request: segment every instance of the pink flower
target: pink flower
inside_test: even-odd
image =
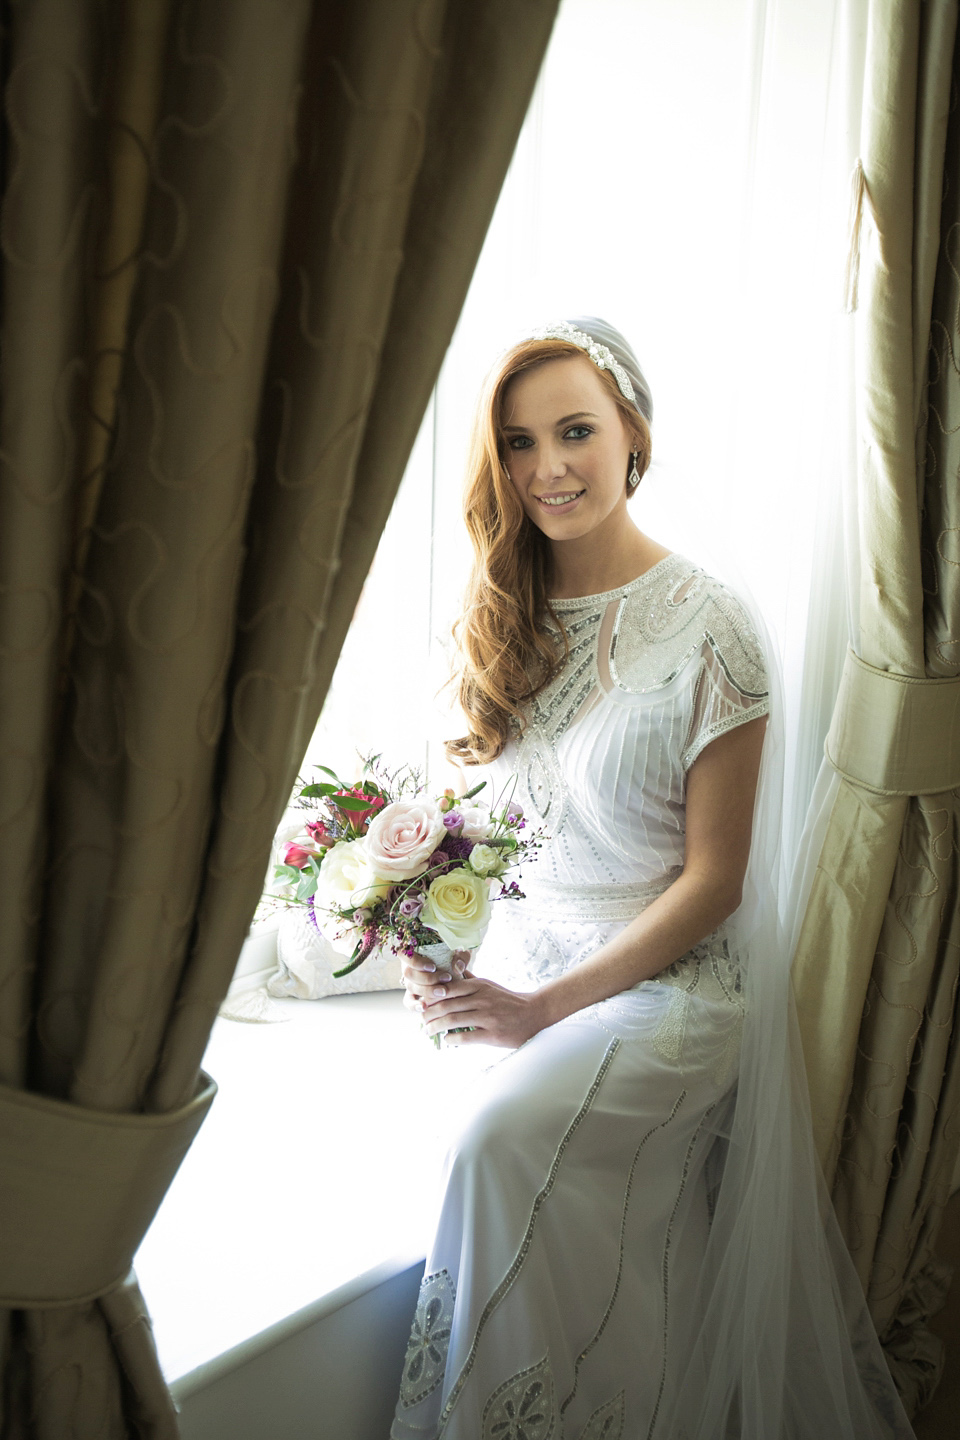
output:
[[[321,821],[306,822],[305,829],[315,842],[319,846],[327,848],[334,842],[334,836],[329,832]]]
[[[381,875],[394,879],[412,879],[423,871],[431,855],[446,833],[441,812],[436,802],[424,796],[395,802],[382,810],[372,821],[364,841],[374,869]]]
[[[362,832],[369,819],[385,806],[384,796],[370,796],[358,786],[347,790],[338,791],[328,797],[328,803],[336,809],[344,821],[357,832]],[[368,802],[368,808],[361,810],[338,807],[337,800],[344,797]]]
[[[290,843],[286,846],[282,863],[299,869],[306,868],[311,857],[311,852],[294,843]]]

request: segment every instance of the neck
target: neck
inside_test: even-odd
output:
[[[669,554],[669,550],[651,539],[638,529],[629,518],[612,534],[603,533],[607,528],[602,525],[588,535],[569,541],[554,541],[551,545],[553,571],[550,595],[552,599],[565,599],[599,593],[627,584]]]

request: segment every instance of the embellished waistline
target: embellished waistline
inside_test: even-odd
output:
[[[579,884],[557,880],[522,879],[521,885],[526,897],[520,908],[525,912],[535,912],[559,920],[630,920],[639,913],[670,886],[680,873],[680,867],[648,881]]]

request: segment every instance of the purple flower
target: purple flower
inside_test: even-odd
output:
[[[457,860],[467,860],[474,847],[476,842],[464,837],[459,838],[448,837],[445,843],[445,849],[448,853],[448,857]]]
[[[431,855],[427,863],[428,869],[432,870],[440,866],[444,866],[449,862],[450,856],[445,849],[437,849]]]
[[[422,895],[413,894],[409,894],[400,902],[399,909],[401,914],[406,918],[412,919],[417,917],[421,913],[424,902]]]
[[[443,815],[443,825],[448,831],[452,831],[461,828],[464,822],[464,818],[462,812],[457,809],[452,809]]]

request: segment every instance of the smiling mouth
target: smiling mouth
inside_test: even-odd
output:
[[[550,496],[542,495],[536,497],[538,502],[550,508],[560,508],[569,504],[578,499],[585,493],[585,488],[574,492],[568,492],[561,495]]]

